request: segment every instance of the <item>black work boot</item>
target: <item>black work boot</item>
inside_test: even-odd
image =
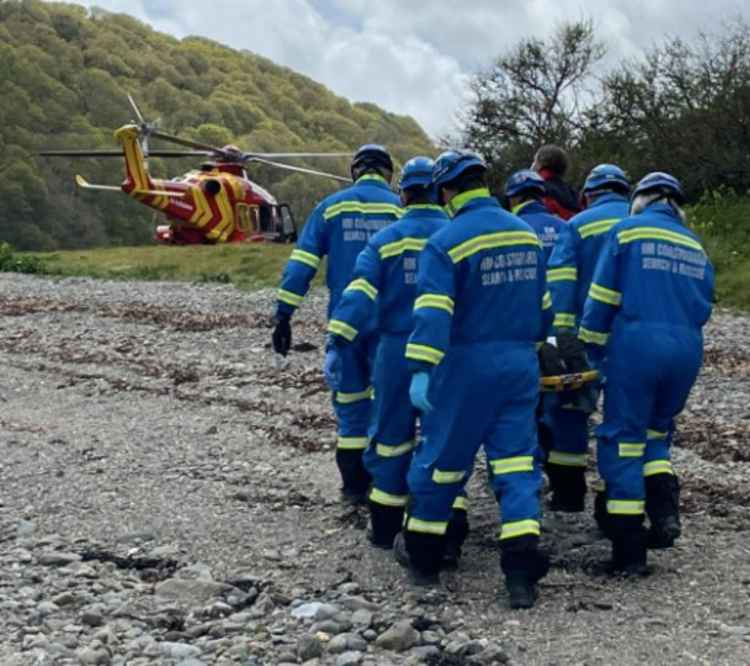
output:
[[[511,609],[527,609],[533,607],[537,596],[536,583],[547,574],[549,567],[549,560],[546,554],[538,550],[538,537],[526,535],[521,537],[506,540],[501,543],[501,568],[505,575],[505,581],[510,599],[509,604]]]
[[[336,462],[340,472],[343,484],[341,491],[342,499],[346,502],[355,505],[364,505],[367,500],[367,491],[372,480],[362,461],[363,450],[357,449],[352,450],[346,449],[336,449]]]
[[[643,524],[643,516],[610,515],[609,521],[612,543],[612,560],[608,571],[613,574],[624,574],[630,576],[643,576],[649,573],[647,562],[647,537]]]
[[[681,528],[679,514],[679,481],[675,475],[668,473],[649,476],[645,478],[646,494],[646,511],[650,521],[647,542],[648,548],[655,549],[663,549],[672,547],[675,541],[681,534]]]
[[[463,545],[469,533],[469,526],[467,512],[463,509],[453,509],[452,515],[450,519],[445,537],[445,545],[442,564],[442,570],[456,570],[458,567]]]
[[[371,530],[368,537],[373,546],[384,549],[392,549],[395,537],[401,530],[403,522],[404,511],[404,507],[392,507],[383,505],[369,500],[368,504],[370,512],[371,522]]]
[[[611,538],[610,534],[611,532],[609,520],[609,515],[607,511],[607,496],[605,490],[598,490],[595,495],[594,500],[594,518],[600,531],[608,538]]]
[[[583,467],[560,465],[548,462],[546,469],[552,492],[552,497],[550,503],[550,511],[583,512],[586,491],[585,468]]]
[[[431,586],[438,585],[440,581],[439,574],[443,553],[444,537],[439,535],[423,534],[405,530],[396,535],[393,545],[394,556],[398,563],[408,569],[411,581],[415,586]]]

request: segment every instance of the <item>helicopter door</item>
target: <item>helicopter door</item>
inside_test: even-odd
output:
[[[297,239],[297,232],[296,223],[291,209],[289,205],[284,203],[278,205],[277,209],[280,222],[279,227],[279,242],[295,242]]]

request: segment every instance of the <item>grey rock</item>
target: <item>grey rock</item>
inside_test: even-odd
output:
[[[225,584],[207,580],[174,578],[170,578],[156,585],[154,590],[156,595],[167,598],[175,599],[184,603],[195,606],[204,604],[232,588]]]
[[[428,630],[421,633],[421,642],[426,645],[439,645],[441,641],[441,636],[437,632]]]
[[[57,551],[49,551],[42,553],[39,557],[39,564],[46,566],[53,566],[64,567],[76,562],[80,562],[81,558],[80,555],[74,553]]]
[[[440,649],[436,646],[428,645],[426,646],[421,646],[413,648],[409,651],[410,663],[413,659],[417,663],[423,663],[440,656]]]
[[[376,611],[380,608],[378,605],[360,596],[343,595],[338,601],[342,606],[352,611],[363,609],[371,611]]]
[[[484,650],[472,658],[474,661],[480,664],[485,664],[488,666],[498,664],[504,664],[509,663],[510,658],[500,646],[496,644],[490,643]]]
[[[332,638],[329,642],[327,648],[328,652],[335,654],[347,651],[363,651],[367,649],[367,643],[363,638],[356,634],[350,633],[343,633]]]
[[[360,627],[366,628],[371,626],[373,617],[373,612],[363,608],[355,611],[351,616],[351,621],[353,625]]]
[[[21,539],[26,538],[32,536],[35,530],[35,524],[29,520],[19,519],[16,524],[16,534],[17,538]]]
[[[62,607],[72,605],[78,601],[78,597],[76,593],[68,591],[59,594],[52,598],[53,602],[58,606]]]
[[[201,653],[201,649],[186,643],[164,641],[159,644],[159,649],[162,655],[178,660],[198,657]]]
[[[362,662],[363,654],[358,651],[348,651],[339,655],[336,659],[335,666],[356,666]]]
[[[363,632],[362,633],[363,638],[369,642],[370,642],[374,641],[377,637],[378,635],[376,631],[372,629],[368,629]]]
[[[104,623],[104,619],[101,613],[97,611],[93,610],[88,610],[83,612],[81,616],[81,620],[82,624],[92,627],[101,627]]]
[[[332,618],[341,611],[335,606],[320,602],[310,602],[298,606],[292,609],[291,614],[295,618],[300,619],[311,618],[318,621]]]
[[[419,644],[420,636],[409,620],[403,620],[393,625],[385,632],[378,637],[375,642],[378,647],[391,650],[398,652],[403,652]]]
[[[60,609],[58,605],[50,601],[43,601],[38,604],[36,608],[37,612],[43,616],[49,615],[54,613]]]
[[[324,621],[315,623],[311,628],[311,633],[323,632],[327,634],[334,635],[340,634],[346,632],[350,627],[346,625],[339,624],[333,620],[324,620]]]
[[[321,656],[323,652],[323,647],[321,642],[317,636],[311,635],[304,635],[297,641],[297,656],[304,662]]]
[[[111,662],[110,654],[105,649],[99,648],[86,648],[77,652],[78,659],[80,660],[81,664],[96,666],[108,666]]]
[[[193,658],[188,658],[179,662],[179,666],[207,666],[206,662],[199,659]]]

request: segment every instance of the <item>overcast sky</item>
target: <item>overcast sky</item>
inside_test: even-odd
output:
[[[592,18],[601,40],[608,45],[607,65],[626,57],[637,57],[668,34],[689,39],[704,30],[741,15],[750,17],[750,5],[740,0],[472,0],[463,4],[453,0],[216,0],[188,2],[178,0],[74,0],[81,4],[131,14],[160,30],[176,36],[201,35],[239,49],[251,50],[307,75],[353,101],[372,101],[392,112],[413,115],[433,137],[449,131],[466,92],[466,83],[473,72],[525,36],[547,36],[563,20]]]

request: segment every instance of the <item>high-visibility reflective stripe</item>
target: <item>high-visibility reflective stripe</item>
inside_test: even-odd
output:
[[[378,456],[390,458],[401,456],[412,451],[415,447],[415,440],[410,441],[397,445],[388,445],[380,443],[376,443],[376,453]]]
[[[644,465],[644,477],[647,477],[659,474],[675,474],[670,460],[655,460],[649,462]]]
[[[647,439],[656,440],[660,440],[667,439],[669,433],[666,431],[660,431],[649,429],[647,431]]]
[[[504,247],[522,245],[531,245],[535,247],[541,248],[541,242],[536,234],[532,232],[516,231],[508,231],[482,235],[478,236],[456,246],[447,252],[454,264],[458,263],[464,259],[483,250]]]
[[[347,393],[338,391],[335,395],[335,401],[341,404],[349,404],[365,400],[370,400],[373,396],[373,387],[369,387],[362,392],[353,392]]]
[[[398,218],[403,214],[403,210],[395,204],[381,203],[367,203],[356,201],[343,201],[326,208],[322,215],[326,221],[338,215],[348,213],[391,215]]]
[[[574,467],[586,467],[587,463],[587,455],[584,453],[578,454],[553,450],[549,453],[548,461],[549,463],[563,466]]]
[[[376,298],[379,290],[376,288],[364,278],[358,278],[349,283],[345,290],[346,291],[361,291],[363,292],[374,301]]]
[[[475,199],[480,198],[485,198],[491,196],[489,189],[485,187],[475,188],[461,193],[453,197],[449,203],[444,208],[445,212],[452,217],[456,215],[459,210]]]
[[[406,529],[413,532],[441,535],[445,534],[447,529],[448,523],[447,521],[429,521],[411,517],[410,516],[406,522]]]
[[[604,287],[592,282],[588,295],[592,299],[614,306],[619,306],[622,300],[622,296],[621,292]]]
[[[379,248],[380,259],[384,259],[400,255],[407,251],[414,251],[418,252],[422,250],[428,242],[426,238],[407,237],[400,240],[385,244]]]
[[[564,280],[577,281],[577,268],[573,267],[560,267],[562,268],[547,269],[547,282],[566,281]]]
[[[606,345],[610,334],[595,331],[582,327],[579,330],[578,337],[586,343],[597,344],[602,346]]]
[[[453,299],[445,295],[431,294],[424,294],[416,299],[414,306],[414,310],[422,308],[429,308],[442,309],[452,315],[454,314],[454,303]]]
[[[511,213],[517,216],[519,212],[532,203],[534,203],[534,200],[530,200],[521,203],[515,206],[511,209]]]
[[[425,345],[409,343],[406,349],[406,358],[414,360],[425,361],[436,365],[440,363],[445,354],[438,349]]]
[[[431,210],[443,212],[443,208],[435,204],[411,204],[407,206],[406,211],[407,212],[410,210]]]
[[[646,443],[634,443],[620,442],[618,445],[618,451],[619,457],[641,457],[645,454]]]
[[[540,536],[540,523],[536,520],[530,519],[528,520],[517,521],[503,524],[501,529],[500,540],[518,537],[528,534]]]
[[[641,500],[607,500],[607,512],[611,514],[626,515],[639,515],[644,513],[645,507],[645,502]]]
[[[277,297],[279,300],[295,307],[299,306],[304,300],[304,296],[300,295],[284,289],[279,289]]]
[[[552,300],[551,295],[549,291],[547,291],[544,295],[542,301],[542,309],[544,310],[548,309],[552,307]]]
[[[455,510],[459,510],[468,511],[469,503],[468,498],[462,495],[460,495],[455,498],[452,507]]]
[[[355,182],[367,181],[369,180],[376,181],[388,184],[384,177],[380,175],[372,173],[368,173],[359,177]]]
[[[369,494],[369,498],[372,502],[386,506],[393,507],[401,507],[406,506],[408,499],[408,495],[396,495],[390,494],[373,487]]]
[[[553,325],[557,327],[574,327],[576,318],[575,314],[571,313],[557,313],[554,318]]]
[[[315,269],[319,267],[321,260],[318,256],[309,252],[298,249],[295,249],[290,256],[290,260],[294,260],[305,264]]]
[[[433,471],[432,480],[438,484],[452,484],[461,482],[465,476],[465,471],[449,471],[436,469]]]
[[[638,227],[617,233],[618,241],[622,244],[628,243],[640,240],[659,240],[673,243],[689,247],[703,253],[704,249],[700,243],[694,239],[686,235],[664,229],[653,227]]]
[[[337,448],[343,450],[355,450],[366,449],[369,442],[368,437],[349,437],[339,436],[337,439]]]
[[[579,234],[583,240],[588,237],[602,234],[607,232],[616,224],[620,221],[620,218],[615,218],[611,219],[606,219],[582,225],[578,228]]]
[[[517,456],[515,457],[492,460],[490,462],[493,474],[498,475],[520,472],[528,472],[533,471],[533,456]]]
[[[341,336],[351,342],[355,339],[358,334],[357,330],[348,324],[339,320],[330,320],[328,326],[328,331]]]

